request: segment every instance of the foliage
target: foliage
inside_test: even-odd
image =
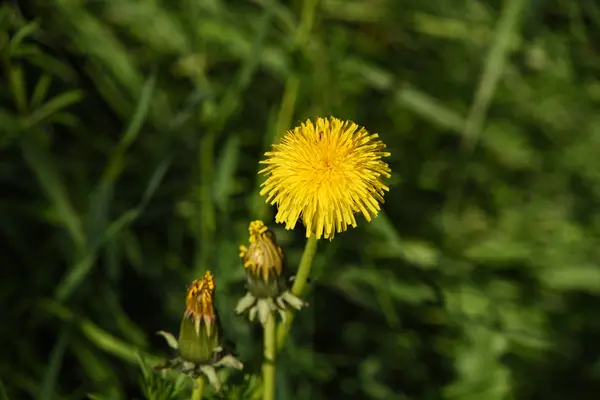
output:
[[[190,384],[152,373],[148,367],[169,356],[167,347],[153,332],[178,329],[187,284],[211,267],[219,283],[216,301],[225,327],[249,374],[231,373],[225,390],[233,398],[252,398],[261,388],[249,375],[261,371],[261,331],[232,312],[244,288],[238,246],[246,241],[249,220],[273,221],[274,210],[258,196],[258,162],[275,138],[304,119],[330,115],[353,120],[381,136],[391,152],[392,183],[382,215],[319,246],[313,270],[309,308],[299,312],[278,366],[278,399],[421,399],[592,398],[600,390],[599,325],[600,285],[600,215],[595,210],[600,198],[600,114],[600,8],[594,0],[503,1],[329,0],[303,2],[196,0],[25,1],[0,5],[0,176],[3,196],[0,200],[1,316],[0,399],[128,399],[168,392],[188,395]],[[304,241],[302,230],[288,231],[271,223],[292,267],[298,265]]]

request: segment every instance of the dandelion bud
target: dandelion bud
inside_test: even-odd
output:
[[[258,313],[261,323],[265,324],[269,313],[277,310],[284,319],[286,309],[290,306],[299,309],[306,305],[304,301],[290,293],[287,286],[287,280],[284,274],[284,253],[282,248],[277,244],[275,234],[261,221],[257,220],[250,223],[249,228],[249,246],[240,246],[240,254],[246,273],[246,281],[248,292],[238,303],[236,310],[240,314],[248,310],[251,321]]]
[[[171,334],[163,331],[157,332],[164,337],[169,345],[179,352],[179,356],[156,368],[160,369],[171,368],[195,378],[202,374],[206,375],[210,383],[219,391],[221,386],[215,367],[226,366],[241,370],[244,365],[232,355],[227,353],[223,346],[224,340],[218,316],[214,304],[215,281],[211,272],[207,271],[202,279],[193,281],[187,290],[185,311],[180,327],[180,331],[178,340]]]
[[[188,287],[186,299],[186,309],[181,324],[179,338],[179,351],[182,358],[195,363],[204,363],[212,361],[215,356],[213,350],[221,345],[221,331],[218,318],[215,311],[213,300],[215,287],[214,278],[210,272],[207,272],[202,280],[196,280]]]
[[[250,235],[248,247],[240,246],[240,253],[247,276],[248,289],[256,296],[262,298],[271,297],[275,297],[286,289],[283,274],[284,254],[282,248],[277,245],[274,233],[267,228],[262,221],[254,221],[250,223],[249,230]]]

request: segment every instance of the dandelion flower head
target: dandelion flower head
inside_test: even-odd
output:
[[[385,192],[389,190],[382,179],[391,177],[391,168],[381,159],[391,154],[384,151],[386,147],[377,134],[371,134],[364,128],[357,125],[353,122],[330,117],[329,119],[317,118],[316,123],[309,120],[290,131],[269,152],[265,153],[266,159],[260,163],[268,165],[258,173],[268,176],[260,193],[267,196],[266,201],[277,205],[276,222],[285,224],[286,229],[293,229],[300,218],[306,227],[306,238],[313,234],[318,238],[332,239],[335,233],[344,232],[349,225],[353,227],[357,226],[355,215],[360,212],[368,222],[378,214]]]

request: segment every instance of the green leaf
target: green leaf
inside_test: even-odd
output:
[[[70,201],[63,181],[56,168],[56,163],[48,150],[36,142],[35,137],[28,137],[21,141],[22,150],[25,158],[29,166],[33,171],[39,183],[59,217],[62,223],[68,231],[77,251],[82,251],[84,244],[84,236],[80,219]]]
[[[365,246],[366,252],[376,258],[398,258],[417,266],[424,268],[434,268],[438,265],[440,256],[439,251],[430,244],[421,241],[407,240],[403,240],[398,233],[396,229],[385,213],[381,212],[371,223],[366,226],[367,230],[377,237]]]
[[[462,132],[464,125],[464,118],[458,113],[450,109],[438,100],[418,90],[406,85],[397,91],[395,97],[397,103],[425,119],[443,128],[452,130],[458,133]]]
[[[17,109],[20,113],[24,113],[27,109],[27,92],[26,83],[25,79],[23,75],[23,69],[18,65],[12,65],[8,64],[8,78],[9,84],[15,105]]]
[[[471,108],[465,123],[464,130],[464,143],[467,148],[472,148],[481,132],[487,113],[489,107],[503,72],[509,55],[512,49],[511,42],[519,33],[520,28],[524,11],[527,1],[525,0],[507,0],[503,8],[501,15],[497,25],[493,43],[486,58],[484,67]]]
[[[138,362],[141,349],[136,346],[126,342],[106,331],[88,319],[79,317],[67,308],[52,300],[48,300],[41,304],[42,308],[66,323],[74,323],[79,329],[82,335],[97,347],[102,350],[126,362],[134,364]],[[156,363],[160,362],[160,358],[144,353],[144,357],[152,363]]]
[[[4,385],[2,380],[0,380],[0,400],[10,400],[8,396]]]
[[[114,190],[114,186],[123,169],[124,159],[127,150],[133,143],[139,134],[141,130],[143,123],[146,119],[154,90],[156,77],[154,73],[147,81],[142,90],[138,105],[129,125],[123,134],[118,144],[111,153],[102,176],[94,191],[90,197],[90,203],[87,221],[88,242],[90,245],[98,242],[106,227],[108,221],[110,210],[110,202],[112,198]]]
[[[512,383],[510,373],[506,367],[500,363],[499,357],[506,349],[507,341],[504,336],[481,327],[470,327],[468,332],[469,342],[461,348],[457,354],[455,363],[458,375],[457,379],[444,389],[444,397],[448,399],[475,400],[483,399],[490,400],[502,400],[508,397]]]
[[[18,118],[12,113],[4,109],[0,108],[0,146],[6,146],[11,144],[14,140],[18,139],[20,135],[20,131],[21,127]]]
[[[66,92],[59,95],[50,100],[27,116],[23,122],[26,130],[39,125],[54,114],[80,101],[83,97],[83,93],[78,90],[71,90],[73,91]]]
[[[10,42],[9,48],[10,54],[16,51],[24,40],[29,36],[35,33],[39,28],[39,23],[36,21],[30,21],[24,26],[19,29],[12,38]]]
[[[50,355],[50,361],[40,387],[38,400],[51,400],[53,397],[59,376],[60,371],[67,347],[69,344],[69,339],[71,327],[67,324],[60,334],[57,341],[54,346]]]
[[[92,247],[88,249],[84,256],[75,264],[69,270],[58,284],[55,291],[55,298],[60,301],[66,300],[79,286],[91,271],[97,258],[97,252],[101,245],[115,236],[123,229],[128,226],[139,216],[139,209],[134,209],[128,211],[122,215],[116,220],[108,226],[100,241]]]
[[[223,149],[217,165],[216,177],[214,185],[214,197],[216,205],[223,211],[228,210],[229,198],[233,192],[235,187],[236,177],[235,175],[240,151],[240,140],[237,135],[229,137]]]
[[[101,353],[97,352],[93,345],[82,339],[74,340],[70,347],[71,352],[76,359],[83,373],[87,375],[98,392],[90,394],[96,398],[108,400],[111,399],[124,398],[123,389],[118,383],[119,377],[116,372]]]
[[[594,293],[600,293],[600,269],[594,263],[589,265],[564,265],[559,268],[547,268],[541,269],[538,273],[541,280],[549,287],[555,290],[566,291],[576,290]]]
[[[87,251],[69,270],[63,277],[55,290],[55,298],[61,301],[66,300],[77,288],[83,281],[91,271],[94,266],[98,251],[103,244],[112,239],[123,230],[129,227],[143,212],[146,206],[153,196],[165,175],[171,163],[171,158],[167,157],[161,161],[155,169],[148,183],[138,206],[124,213],[107,227],[102,236],[97,243],[93,243],[92,247],[87,249]]]
[[[46,98],[52,79],[51,75],[45,72],[40,78],[35,86],[34,91],[31,98],[30,105],[31,108],[38,108]]]

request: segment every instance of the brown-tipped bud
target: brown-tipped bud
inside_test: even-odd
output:
[[[173,368],[194,378],[201,374],[206,375],[218,391],[221,387],[215,371],[215,367],[227,366],[239,369],[243,369],[243,364],[230,354],[226,352],[222,345],[224,340],[217,312],[214,306],[215,281],[211,272],[207,271],[201,280],[194,280],[187,289],[186,300],[186,308],[181,323],[178,341],[169,333],[161,331],[158,333],[166,339],[169,346],[178,350],[179,356],[158,368]]]
[[[250,223],[249,228],[249,242],[248,247],[240,246],[240,256],[243,261],[243,265],[247,272],[251,274],[254,278],[261,278],[266,282],[282,275],[284,266],[284,256],[283,249],[277,244],[275,234],[261,221],[257,220]]]
[[[248,292],[245,297],[240,300],[236,308],[236,312],[242,313],[248,310],[251,321],[258,312],[261,323],[265,323],[269,312],[278,311],[283,318],[285,314],[285,310],[289,304],[294,308],[299,309],[306,305],[303,301],[289,292],[284,274],[284,251],[277,243],[275,235],[262,221],[258,220],[249,223],[249,246],[240,246],[240,254],[246,273],[246,280]]]
[[[213,361],[214,355],[213,350],[221,345],[221,331],[219,325],[219,321],[214,306],[214,299],[215,283],[214,278],[211,272],[207,271],[201,280],[196,280],[192,282],[187,291],[186,300],[186,309],[180,326],[179,345],[179,349],[181,357],[189,361],[196,363],[205,363]]]

